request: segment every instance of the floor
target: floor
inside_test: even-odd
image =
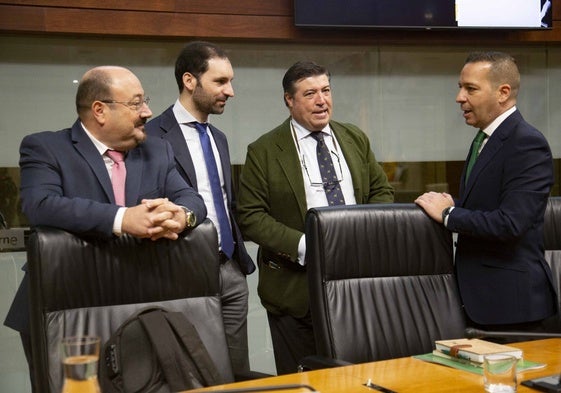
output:
[[[275,374],[272,346],[265,312],[257,296],[257,272],[247,277],[250,289],[249,312],[248,318],[250,362],[252,370]],[[2,325],[0,325],[0,393],[31,393],[29,382],[27,364],[21,346],[19,338],[16,332]],[[0,252],[0,323],[4,319],[23,274],[21,268],[25,262],[25,252]],[[257,246],[249,241],[246,245],[251,255],[256,256]]]

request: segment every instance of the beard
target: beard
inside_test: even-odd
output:
[[[203,87],[197,85],[194,91],[193,96],[193,101],[197,110],[200,112],[210,114],[222,114],[224,111],[226,101],[229,97],[220,97],[217,99],[214,97],[207,94]]]

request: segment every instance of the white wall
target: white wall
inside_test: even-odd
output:
[[[465,125],[455,98],[459,71],[468,52],[483,48],[473,47],[411,46],[311,46],[284,44],[244,44],[222,43],[228,51],[235,70],[234,85],[236,96],[228,102],[225,113],[210,119],[229,136],[233,164],[241,164],[245,161],[246,146],[260,135],[274,127],[289,115],[282,101],[281,80],[287,68],[297,60],[311,59],[327,66],[331,70],[334,99],[334,119],[358,124],[371,138],[373,149],[380,161],[430,161],[463,160],[475,130]],[[183,42],[158,42],[131,40],[88,39],[4,36],[0,40],[0,136],[0,166],[17,166],[19,143],[24,135],[41,130],[56,130],[70,126],[76,118],[74,106],[76,83],[87,69],[100,64],[115,64],[129,67],[140,77],[146,92],[152,99],[151,108],[156,116],[173,102],[178,94],[173,73],[175,58]],[[561,141],[558,125],[561,119],[558,103],[561,96],[561,48],[540,46],[492,48],[509,52],[518,59],[522,75],[522,87],[518,105],[526,119],[540,129],[549,140],[556,158],[561,157]]]

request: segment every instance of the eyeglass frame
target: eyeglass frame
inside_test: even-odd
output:
[[[329,187],[333,187],[341,183],[344,179],[343,170],[342,172],[342,167],[339,155],[335,151],[330,150],[330,154],[335,156],[337,160],[339,168],[339,173],[335,170],[337,178],[335,181],[325,182],[317,183],[319,182],[313,182],[309,173],[305,160],[305,156],[302,152],[301,160],[301,164],[305,171],[309,181],[311,187],[321,187],[325,189]],[[341,178],[339,180],[339,175],[340,174]]]
[[[339,172],[341,176],[341,179],[339,179],[339,174],[335,171],[338,179],[334,182],[328,182],[314,183],[312,180],[305,162],[305,156],[303,152],[301,152],[300,146],[294,127],[291,120],[290,125],[291,129],[291,133],[295,142],[298,153],[301,154],[301,158],[300,162],[305,171],[309,181],[311,187],[322,187],[326,189],[330,187],[334,187],[339,184],[344,180],[342,167],[339,155],[331,149],[329,154],[333,154],[337,159],[338,164],[339,168]],[[337,146],[335,143],[335,147],[337,150]]]
[[[132,110],[136,110],[134,111],[139,112],[143,109],[144,103],[148,106],[151,99],[149,96],[146,96],[141,99],[139,103],[133,102],[134,100],[126,102],[124,101],[111,100],[107,99],[103,100],[97,100],[100,102],[107,104],[120,104],[125,106]]]

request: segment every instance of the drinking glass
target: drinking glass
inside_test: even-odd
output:
[[[64,371],[64,381],[62,393],[101,393],[97,377],[100,346],[100,338],[92,336],[78,336],[63,338],[61,346],[63,367]]]
[[[484,387],[486,392],[491,393],[513,393],[517,391],[517,378],[516,374],[517,358],[513,356],[500,354],[494,354],[492,355],[486,355],[484,358],[483,372],[484,378]]]

